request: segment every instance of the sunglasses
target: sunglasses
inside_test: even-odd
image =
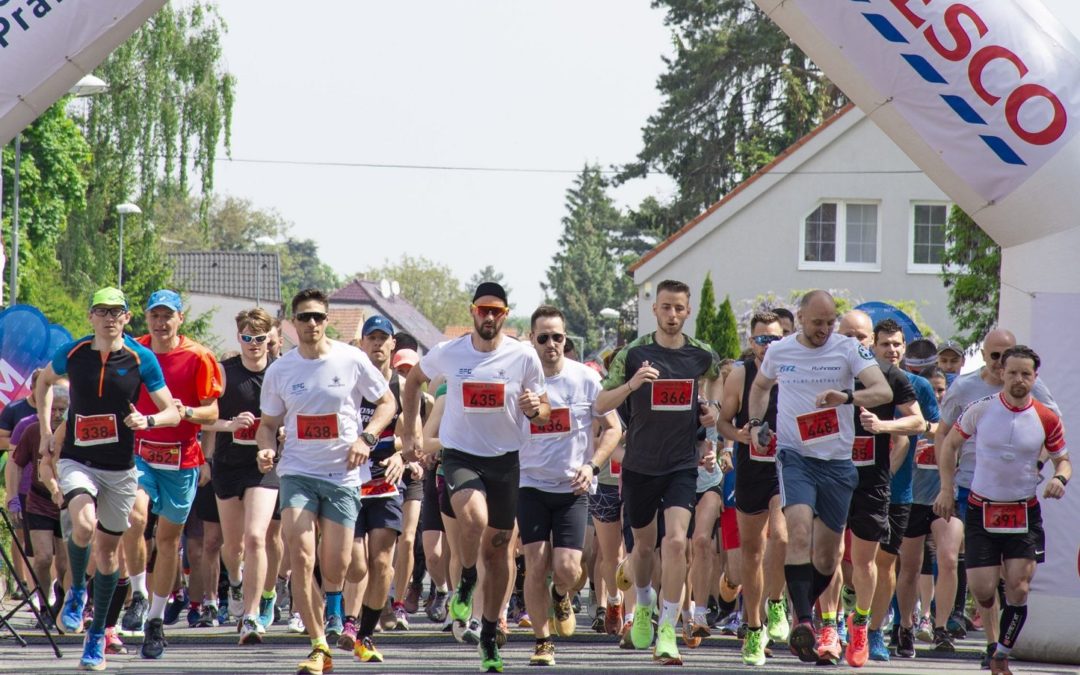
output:
[[[765,346],[774,342],[781,340],[783,336],[769,335],[759,335],[751,338],[753,343],[759,346]]]
[[[473,304],[471,309],[483,317],[490,315],[492,315],[497,318],[508,312],[508,307],[491,305],[479,305]]]
[[[117,307],[115,308],[92,308],[92,314],[98,317],[106,317],[119,318],[122,314],[126,313],[126,310],[122,308]]]
[[[264,344],[268,339],[268,334],[259,335],[255,335],[241,334],[240,338],[242,342],[249,344],[253,342],[259,344]]]
[[[565,334],[557,333],[541,333],[536,336],[537,343],[544,346],[550,339],[553,343],[558,344],[562,343],[565,338]]]
[[[327,314],[322,312],[302,312],[295,315],[296,321],[300,323],[306,323],[313,321],[316,323],[323,323],[327,318]]]

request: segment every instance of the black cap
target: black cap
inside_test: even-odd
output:
[[[478,285],[473,296],[473,302],[482,297],[487,296],[491,296],[496,297],[507,304],[507,293],[499,283],[487,281]]]

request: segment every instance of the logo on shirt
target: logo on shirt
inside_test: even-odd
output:
[[[118,368],[117,371],[118,375],[123,376],[127,375],[128,369],[124,368]]]
[[[779,373],[791,373],[796,372],[796,365],[781,365],[778,370]]]
[[[301,382],[292,385],[290,389],[290,394],[294,394],[293,395],[305,393],[307,391],[306,384],[307,383]]]
[[[334,376],[330,385],[327,385],[331,388],[334,388],[343,386],[340,376]]]
[[[472,368],[460,368],[457,373],[458,377],[467,377],[471,376],[472,372]]]
[[[838,366],[812,366],[811,371],[838,371],[842,369]]]
[[[873,360],[874,356],[873,352],[869,348],[864,345],[860,345],[858,348],[858,352],[861,357],[866,360]]]

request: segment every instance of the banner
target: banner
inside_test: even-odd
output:
[[[51,324],[37,308],[29,305],[16,305],[0,312],[0,411],[12,402],[28,395],[31,375],[34,370],[47,364],[58,347],[72,339],[70,333],[62,326]]]
[[[110,53],[165,4],[166,0],[3,0],[0,4],[0,145],[4,145],[62,96],[83,76],[90,73]]]

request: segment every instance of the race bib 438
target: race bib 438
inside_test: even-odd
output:
[[[339,438],[338,417],[336,413],[319,415],[310,415],[298,414],[296,420],[296,435],[298,440],[305,441],[320,441],[333,440]]]

